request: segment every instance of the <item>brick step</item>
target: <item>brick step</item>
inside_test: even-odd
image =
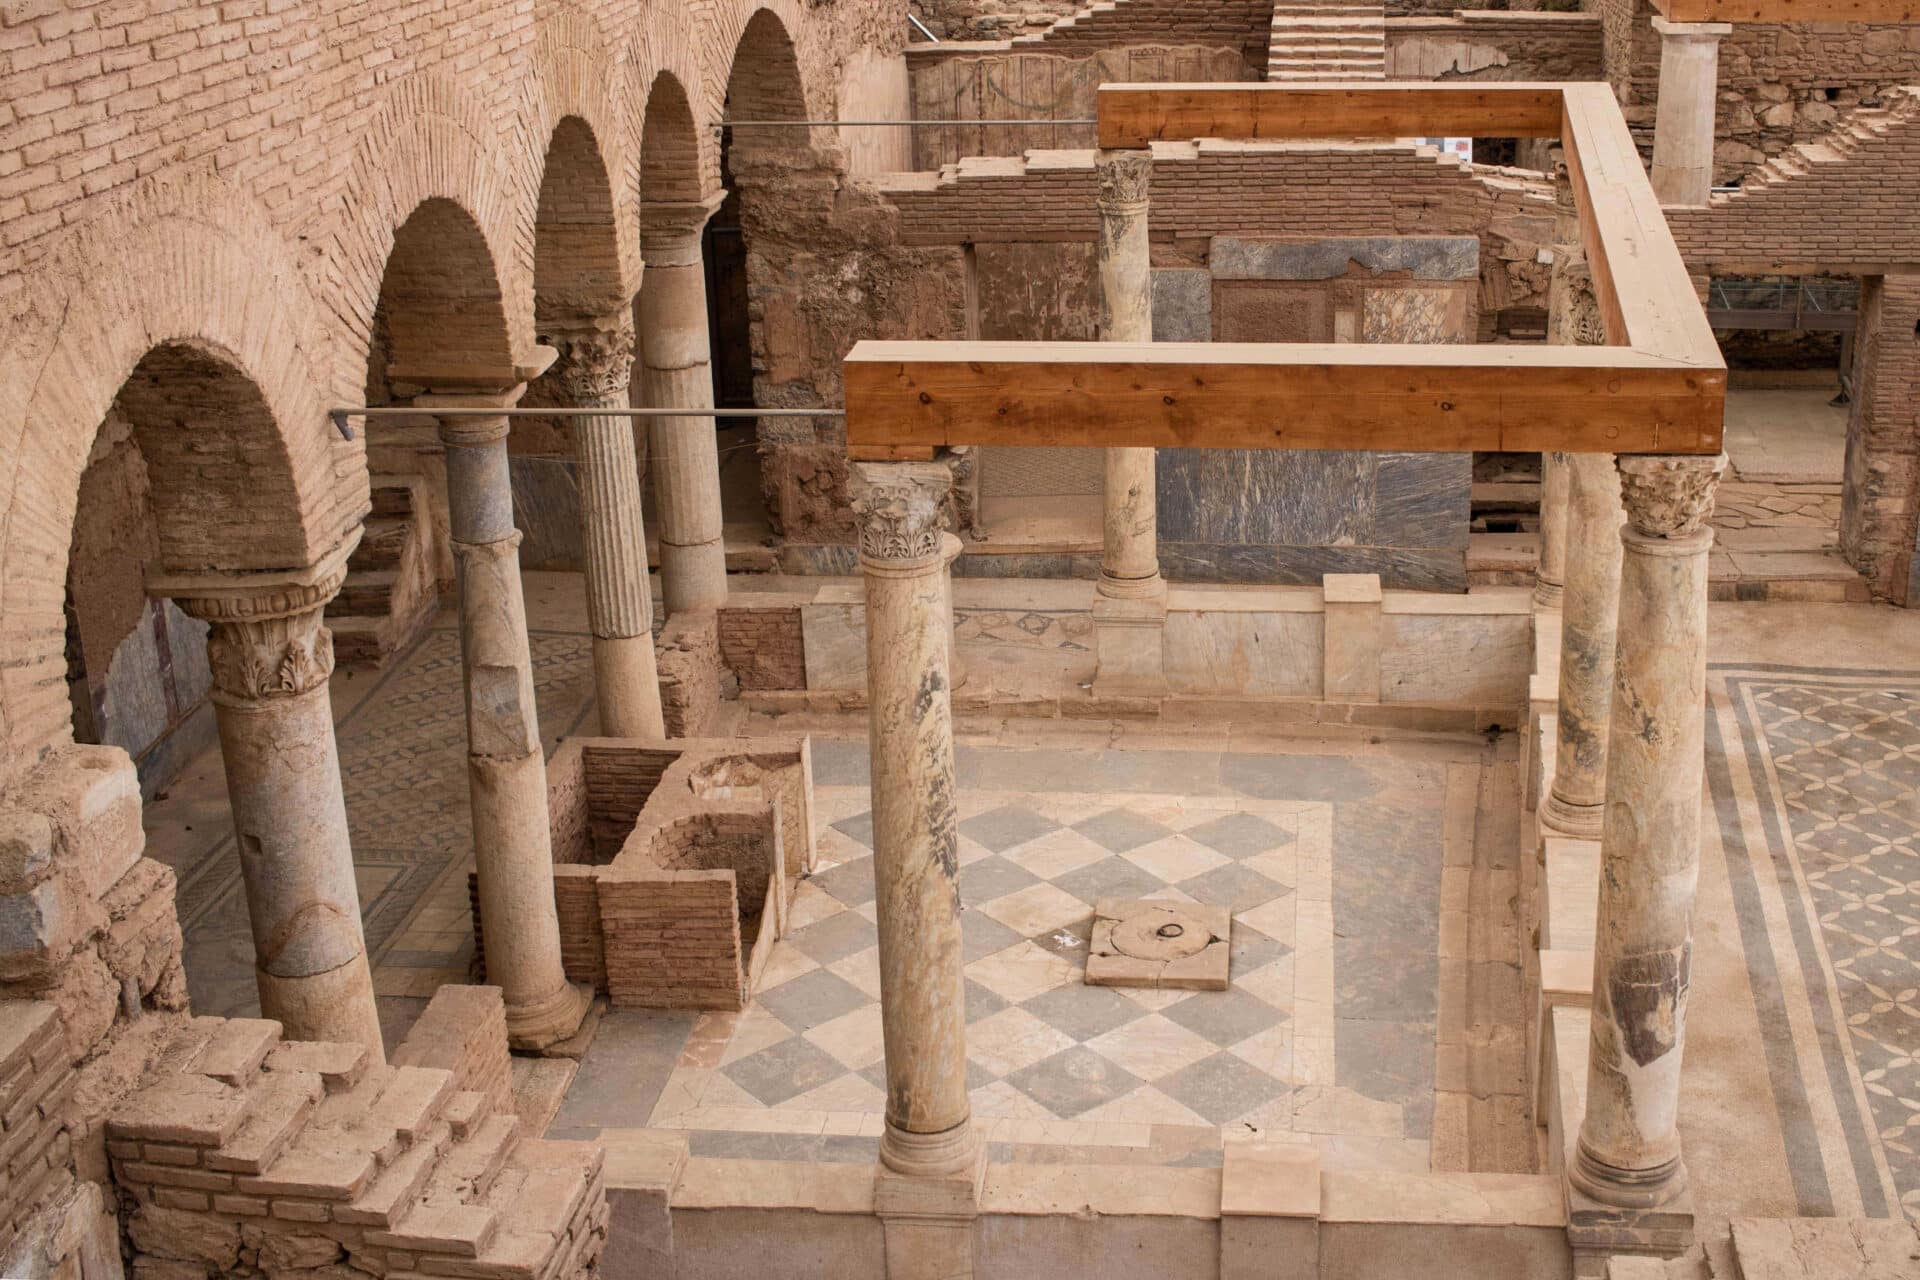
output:
[[[498,1215],[498,1233],[486,1249],[461,1268],[462,1274],[485,1280],[534,1280],[545,1275],[566,1274],[572,1259],[557,1256],[562,1249],[578,1252],[587,1242],[577,1231],[560,1234],[563,1224],[577,1226],[586,1199],[602,1185],[603,1149],[591,1144],[543,1140],[523,1141],[484,1199]]]
[[[413,486],[419,482],[415,477],[375,475],[370,478],[370,518],[396,517],[409,519],[415,511]]]
[[[411,539],[411,518],[387,517],[371,517],[365,521],[363,537],[349,560],[349,572],[397,567],[405,550]]]
[[[476,1203],[486,1196],[521,1141],[518,1117],[510,1115],[489,1115],[482,1118],[463,1141],[456,1142],[435,1167],[424,1196],[430,1201],[449,1203]]]
[[[335,1208],[333,1218],[337,1222],[390,1229],[414,1208],[451,1142],[451,1126],[443,1122],[432,1128],[370,1181],[349,1204]]]

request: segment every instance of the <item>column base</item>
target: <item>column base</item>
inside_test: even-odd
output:
[[[1103,594],[1095,599],[1092,610],[1096,638],[1097,664],[1093,690],[1099,696],[1163,696],[1169,691],[1164,668],[1164,629],[1167,610],[1165,582],[1158,578],[1151,580],[1156,589],[1140,595],[1111,597]]]
[[[1676,1161],[1668,1166],[1658,1184],[1643,1181],[1645,1174],[1626,1175],[1599,1165],[1579,1147],[1567,1171],[1568,1237],[1578,1262],[1621,1254],[1654,1257],[1675,1257],[1691,1247],[1695,1238],[1695,1213],[1683,1163]],[[1615,1199],[1638,1200],[1638,1204],[1615,1203]],[[1632,1183],[1620,1183],[1621,1176],[1632,1176]],[[1592,1192],[1597,1188],[1608,1198],[1600,1199]]]
[[[578,1031],[592,1004],[591,990],[564,982],[554,993],[532,1004],[507,1004],[506,1015],[509,1048],[516,1051],[538,1053],[570,1038]]]
[[[1564,591],[1564,584],[1538,579],[1533,594],[1533,602],[1536,607],[1556,610],[1561,607]]]
[[[379,1063],[386,1060],[369,964],[364,950],[348,962],[324,973],[294,977],[275,975],[255,966],[262,1018],[281,1022],[286,1039],[364,1044]]]
[[[688,546],[661,541],[659,550],[664,609],[670,615],[697,609],[717,609],[725,605],[727,597],[724,539],[717,537],[710,541]]]
[[[1542,826],[1556,834],[1582,839],[1599,840],[1602,834],[1605,803],[1582,804],[1565,800],[1550,790],[1539,807],[1538,816]]]
[[[978,1216],[986,1163],[984,1148],[977,1142],[968,1122],[940,1135],[908,1135],[889,1127],[882,1139],[882,1162],[875,1174],[874,1210],[883,1223],[888,1280],[963,1280],[974,1275],[973,1224]],[[942,1172],[912,1173],[901,1171],[894,1162],[895,1158],[946,1166]]]

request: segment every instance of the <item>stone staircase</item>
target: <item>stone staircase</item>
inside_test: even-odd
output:
[[[371,477],[371,506],[361,541],[349,561],[347,580],[328,608],[326,621],[333,634],[336,665],[347,670],[376,670],[393,654],[405,648],[429,625],[438,607],[431,530],[426,516],[425,477],[413,475],[375,475]]]
[[[282,1041],[278,1022],[197,1017],[167,1057],[179,1065],[124,1101],[107,1118],[107,1141],[116,1183],[133,1203],[126,1230],[135,1250],[135,1277],[191,1280],[257,1266],[269,1274],[370,1275],[399,1280],[451,1275],[481,1280],[568,1280],[593,1274],[606,1233],[607,1215],[600,1144],[523,1139],[518,1120],[482,1091],[460,1089],[450,1070],[370,1064],[368,1051],[357,1045]]]
[[[1268,81],[1304,82],[1384,79],[1386,74],[1385,15],[1384,4],[1353,3],[1346,0],[1274,0],[1267,63]]]
[[[1832,130],[1814,141],[1797,143],[1754,170],[1731,199],[1737,201],[1771,188],[1820,174],[1824,170],[1860,163],[1862,149],[1886,139],[1889,133],[1900,126],[1911,123],[1920,109],[1920,96],[1909,90],[1898,90],[1889,95],[1888,103],[1880,107],[1859,107],[1837,122]]]

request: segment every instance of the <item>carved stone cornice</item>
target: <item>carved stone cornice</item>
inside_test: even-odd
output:
[[[635,339],[630,315],[621,317],[612,327],[563,331],[550,334],[550,341],[561,353],[555,371],[560,386],[574,407],[587,408],[625,407],[628,401],[635,354]]]
[[[1098,183],[1098,203],[1102,212],[1133,212],[1145,207],[1149,202],[1153,162],[1151,152],[1140,150],[1103,150],[1096,155],[1095,170]]]
[[[1713,511],[1715,488],[1727,464],[1724,454],[1712,456],[1674,456],[1622,455],[1617,459],[1624,510],[1632,531],[1644,538],[1678,540],[1698,534]]]
[[[949,467],[938,463],[855,463],[851,470],[852,506],[859,520],[859,543],[862,560],[878,564],[893,563],[903,566],[922,561],[938,562],[942,556],[945,527],[944,502],[953,479]]]
[[[1606,331],[1595,288],[1590,263],[1584,253],[1568,245],[1558,245],[1550,283],[1548,341],[1555,344],[1595,346],[1606,345]]]

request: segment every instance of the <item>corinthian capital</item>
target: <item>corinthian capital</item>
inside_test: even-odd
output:
[[[296,696],[324,687],[334,668],[332,636],[322,622],[322,612],[344,584],[348,558],[361,537],[357,528],[314,566],[285,572],[158,576],[148,580],[148,595],[170,598],[186,613],[210,624],[208,655],[216,699],[244,703]]]
[[[860,553],[864,560],[879,562],[908,562],[932,558],[940,553],[945,529],[944,502],[953,479],[949,467],[935,463],[854,463],[852,470],[853,508],[860,521]]]
[[[1149,151],[1102,150],[1096,156],[1095,169],[1099,187],[1098,202],[1103,210],[1137,207],[1148,203],[1153,163]]]
[[[631,315],[618,316],[609,327],[557,332],[549,339],[561,354],[556,370],[561,387],[574,406],[584,408],[623,407],[628,400],[635,346]]]
[[[1698,533],[1713,511],[1714,489],[1727,464],[1724,454],[1711,456],[1665,456],[1623,455],[1617,459],[1625,513],[1633,531],[1647,538],[1681,539]]]

